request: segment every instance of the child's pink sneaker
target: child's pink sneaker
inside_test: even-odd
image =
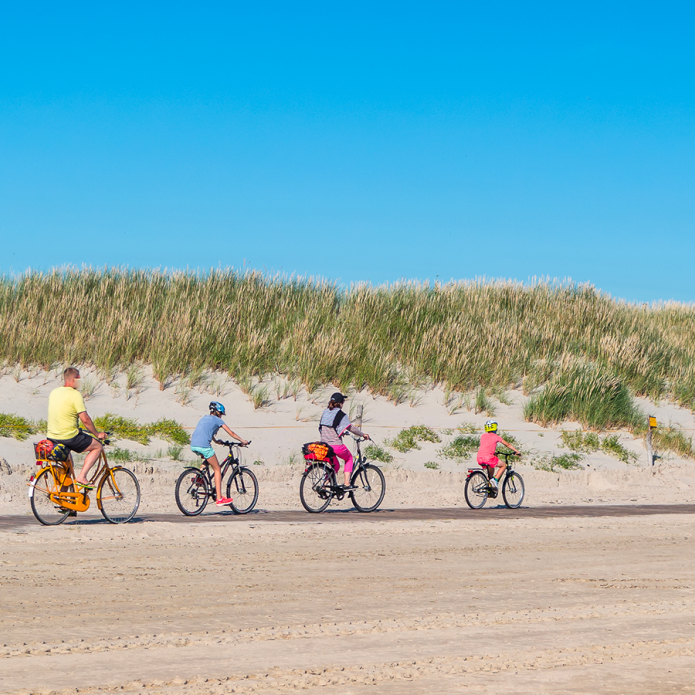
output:
[[[233,500],[231,499],[233,498],[221,498],[216,501],[216,504],[218,507],[223,506],[227,506],[231,504]]]

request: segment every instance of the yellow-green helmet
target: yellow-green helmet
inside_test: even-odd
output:
[[[492,420],[487,420],[484,427],[486,433],[487,432],[497,432],[498,428],[498,424],[496,421]]]

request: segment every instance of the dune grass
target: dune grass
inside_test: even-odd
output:
[[[521,382],[528,391],[547,383],[547,395],[536,394],[528,416],[542,423],[573,416],[591,426],[630,422],[629,392],[654,398],[668,396],[688,408],[695,407],[695,306],[682,304],[636,305],[616,301],[590,287],[566,284],[469,281],[437,284],[406,282],[380,287],[357,285],[345,290],[327,282],[223,270],[203,274],[146,270],[64,270],[0,278],[0,359],[7,366],[93,365],[104,371],[149,363],[163,389],[172,383],[172,376],[183,377],[203,369],[225,372],[235,379],[281,374],[300,381],[310,393],[319,385],[330,383],[341,389],[365,387],[389,397],[404,384],[441,384],[460,393],[488,387],[492,393]],[[600,383],[584,395],[568,395],[571,385],[585,389],[593,377]],[[580,376],[581,368],[594,377]]]
[[[632,429],[643,425],[645,417],[635,405],[631,392],[620,377],[604,365],[586,362],[582,359],[566,358],[555,365],[548,365],[549,370],[545,387],[538,393],[532,396],[524,408],[524,416],[527,420],[537,422],[543,426],[553,425],[566,420],[578,421],[587,428],[598,430],[621,427]]]

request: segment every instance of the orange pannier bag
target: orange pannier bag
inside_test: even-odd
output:
[[[305,460],[315,460],[324,461],[333,458],[335,455],[333,448],[328,444],[321,442],[312,442],[303,445],[302,450]]]

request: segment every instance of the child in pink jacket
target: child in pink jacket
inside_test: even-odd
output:
[[[498,483],[506,469],[506,464],[500,462],[495,452],[497,444],[500,443],[512,450],[517,454],[521,455],[517,449],[500,437],[497,433],[498,423],[493,420],[488,420],[485,424],[485,433],[481,436],[477,459],[478,464],[488,468],[490,481],[491,485],[497,489]],[[495,471],[494,475],[491,474]]]

